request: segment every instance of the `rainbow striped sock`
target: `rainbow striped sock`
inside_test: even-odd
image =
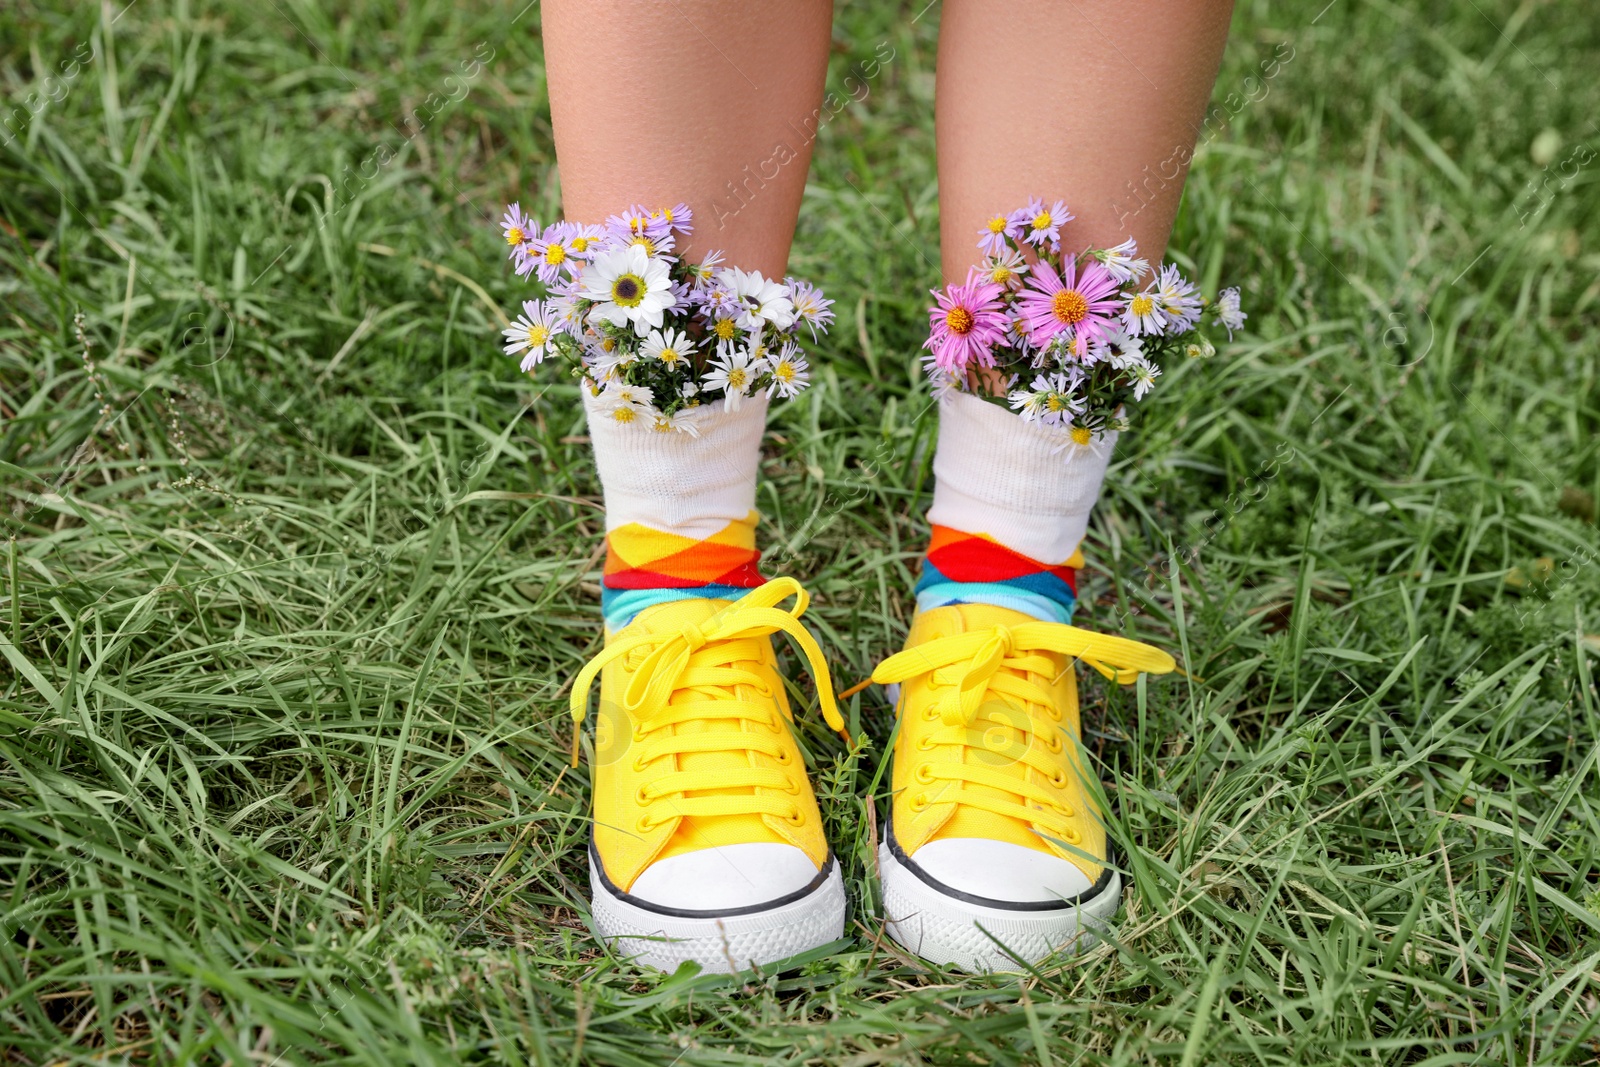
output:
[[[693,598],[736,599],[765,581],[758,568],[759,553],[755,547],[755,528],[760,516],[753,510],[742,520],[734,520],[710,537],[698,539],[651,528],[639,523],[628,523],[607,533],[607,554],[602,582],[602,609],[608,627],[615,632],[645,608],[669,601]]]
[[[1018,611],[1048,622],[1069,623],[1076,600],[1076,572],[1084,563],[1078,551],[1062,565],[1042,564],[1002,545],[989,535],[964,532],[936,524],[915,590],[918,611],[959,603],[986,603]]]

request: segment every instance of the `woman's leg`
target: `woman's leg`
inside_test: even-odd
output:
[[[1178,0],[1132,5],[1073,0],[945,0],[939,41],[936,104],[942,260],[946,281],[959,282],[977,258],[976,241],[985,219],[1041,196],[1047,203],[1062,198],[1076,218],[1061,231],[1065,248],[1108,247],[1133,236],[1143,256],[1155,263],[1162,255],[1180,199],[1189,158],[1217,73],[1232,10],[1232,0]]]
[[[698,436],[605,419],[586,392],[592,441],[606,505],[607,552],[602,601],[609,635],[600,678],[592,773],[594,820],[591,878],[595,927],[624,953],[669,971],[690,957],[711,971],[773,961],[841,936],[845,907],[842,879],[829,857],[815,801],[778,695],[784,690],[767,637],[732,626],[752,617],[726,608],[764,581],[757,568],[755,495],[767,400],[761,393],[728,410],[719,399],[694,420]],[[810,157],[830,43],[831,1],[547,0],[542,9],[550,94],[566,219],[595,225],[636,205],[655,211],[686,203],[693,211],[693,233],[672,253],[698,263],[713,249],[725,253],[724,265],[783,278]]]
[[[1078,549],[1104,477],[1115,434],[1091,448],[1069,450],[1060,429],[1043,427],[969,393],[953,392],[941,400],[930,547],[917,588],[918,608],[905,651],[879,667],[878,680],[903,682],[894,765],[895,804],[880,864],[893,936],[930,959],[978,969],[1014,969],[1013,955],[1034,961],[1115,914],[1122,889],[1082,758],[1073,659],[1152,673],[1171,669],[1171,658],[1154,649],[1066,627],[1075,602]],[[976,244],[988,221],[1038,199],[1064,202],[1076,218],[1060,229],[1065,254],[1137,240],[1141,256],[1159,260],[1174,219],[1190,152],[1217,70],[1231,12],[1229,0],[1170,0],[1131,7],[1080,0],[944,0],[938,57],[936,118],[944,280],[958,285],[982,258]]]
[[[694,212],[693,251],[721,250],[730,264],[780,278],[784,273],[810,159],[831,36],[832,0],[711,2],[700,0],[647,3],[636,0],[545,0],[543,25],[550,100],[566,217],[596,223],[637,203],[654,208],[686,202]]]

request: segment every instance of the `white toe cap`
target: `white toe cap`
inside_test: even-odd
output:
[[[628,891],[628,895],[646,903],[660,907],[698,911],[726,910],[765,904],[800,891],[817,878],[820,870],[801,849],[788,844],[757,842],[707,848],[658,860],[640,874]]]
[[[958,892],[998,901],[1021,903],[1070,900],[1091,889],[1091,882],[1076,865],[1057,856],[1008,842],[971,838],[951,838],[926,843],[911,857],[914,864],[932,878]]]

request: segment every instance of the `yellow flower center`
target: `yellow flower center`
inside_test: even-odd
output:
[[[523,230],[518,227],[509,227],[506,233],[506,242],[510,245],[514,246],[523,243],[526,236]]]
[[[576,237],[571,240],[572,250],[579,253],[584,252],[591,240],[585,237]]]
[[[600,346],[603,351],[607,353],[614,351],[616,344],[614,339],[607,337],[601,340]]]
[[[620,423],[630,423],[636,420],[637,414],[633,408],[629,406],[620,406],[613,411],[612,416],[613,420]]]
[[[1049,228],[1052,222],[1051,216],[1049,212],[1044,212],[1034,217],[1032,221],[1032,225],[1034,229],[1041,230]]]
[[[795,378],[796,372],[794,366],[786,360],[779,363],[773,370],[773,374],[776,379],[786,384],[790,382]]]
[[[991,281],[998,284],[1005,284],[1009,282],[1014,275],[1013,271],[1009,268],[1004,266],[995,266],[991,272]]]
[[[561,264],[566,259],[566,250],[560,243],[551,243],[546,247],[545,254],[546,261],[550,264],[555,265]]]
[[[664,363],[670,366],[674,365],[682,358],[679,352],[675,348],[669,347],[664,347],[658,354],[658,358]]]
[[[1130,309],[1135,316],[1146,316],[1151,314],[1154,309],[1154,299],[1142,293],[1135,296],[1130,303]]]
[[[745,370],[738,368],[734,368],[729,371],[727,377],[728,389],[738,391],[742,390],[748,381],[748,376]]]
[[[1075,426],[1070,431],[1070,436],[1073,442],[1080,446],[1088,446],[1092,439],[1092,433],[1087,427]]]
[[[653,255],[655,252],[655,246],[653,241],[647,236],[641,234],[633,238],[633,240],[629,243],[643,247],[648,254]]]
[[[1002,216],[995,216],[988,221],[987,226],[989,232],[997,234],[1004,232],[1007,222],[1006,218]]]
[[[720,340],[732,340],[736,334],[736,327],[733,319],[718,319],[713,326],[714,335]]]
[[[1066,405],[1064,398],[1057,394],[1051,394],[1047,397],[1045,405],[1047,409],[1052,412],[1058,412],[1064,409]]]
[[[1065,325],[1075,325],[1087,317],[1089,310],[1088,300],[1076,290],[1063,289],[1055,293],[1051,302],[1051,309],[1054,316]]]
[[[948,310],[946,316],[946,324],[950,331],[959,335],[964,335],[971,331],[974,325],[974,317],[968,309],[956,305]]]
[[[534,324],[527,328],[527,338],[531,346],[537,347],[544,345],[550,335],[550,331],[544,326],[538,324]]]
[[[637,307],[643,300],[646,290],[644,279],[632,273],[619,276],[614,282],[612,288],[612,300],[620,306],[630,308]]]

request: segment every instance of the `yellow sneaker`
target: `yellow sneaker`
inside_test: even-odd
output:
[[[606,648],[583,668],[573,687],[574,767],[590,689],[598,672],[601,688],[592,765],[594,820],[590,843],[592,915],[599,936],[639,962],[668,971],[690,959],[709,971],[730,972],[783,959],[843,936],[846,902],[839,866],[828,847],[801,753],[790,729],[792,717],[769,636],[782,631],[795,640],[812,668],[827,723],[844,735],[823,653],[799,620],[809,602],[806,592],[791,578],[778,578],[736,600],[686,599],[649,607],[618,632],[608,634]],[[796,601],[789,611],[776,606],[792,596]]]
[[[1119,906],[1123,881],[1112,867],[1104,824],[1086,786],[1073,659],[1079,659],[1119,682],[1133,682],[1140,672],[1166,673],[1176,666],[1169,654],[1138,642],[1033,618],[1020,612],[981,603],[932,608],[915,617],[905,649],[880,663],[872,680],[902,686],[896,703],[899,725],[893,760],[894,807],[878,853],[889,933],[901,944],[929,961],[981,972],[1018,969],[1018,960],[1034,963],[1066,944],[1092,944],[1092,931],[1110,920]]]

